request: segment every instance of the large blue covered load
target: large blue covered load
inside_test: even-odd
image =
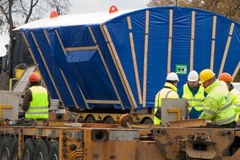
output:
[[[34,59],[39,66],[40,71],[52,98],[59,98],[68,109],[104,108],[121,110],[126,109],[137,109],[154,106],[154,101],[156,93],[163,87],[167,73],[173,71],[178,73],[180,80],[179,87],[183,85],[187,80],[187,75],[189,71],[194,69],[199,72],[203,69],[208,68],[212,68],[217,75],[222,72],[230,72],[234,77],[239,69],[240,47],[240,25],[228,19],[213,13],[201,10],[191,8],[171,7],[157,7],[131,11],[125,11],[112,14],[104,13],[59,16],[55,18],[44,19],[27,24],[21,27]]]

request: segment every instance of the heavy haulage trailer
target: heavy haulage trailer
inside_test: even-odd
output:
[[[95,13],[76,15],[68,15],[42,19],[25,25],[15,29],[21,32],[35,63],[40,73],[53,101],[50,111],[49,121],[38,122],[21,118],[21,110],[22,96],[27,86],[27,76],[35,70],[36,66],[32,66],[25,70],[24,74],[16,84],[12,91],[0,91],[0,110],[1,125],[0,130],[0,159],[58,159],[62,160],[81,159],[111,160],[122,159],[173,159],[236,159],[240,156],[239,145],[240,129],[219,129],[209,125],[205,120],[184,120],[186,116],[186,100],[163,100],[162,113],[163,124],[159,126],[152,125],[154,100],[156,94],[163,86],[167,73],[174,71],[179,75],[180,79],[179,87],[186,82],[187,73],[195,68],[198,72],[206,68],[212,68],[217,75],[222,72],[229,72],[235,78],[239,70],[240,44],[240,24],[219,15],[198,9],[177,7],[157,7],[131,11],[121,11],[112,14],[106,13]],[[86,122],[105,122],[103,123],[84,123]]]
[[[146,125],[129,125],[129,128],[124,128],[117,124],[91,123],[84,123],[82,124],[70,123],[67,118],[65,125],[61,124],[65,120],[60,120],[56,123],[57,118],[51,115],[55,122],[50,121],[48,127],[42,124],[38,124],[34,126],[27,126],[23,123],[30,124],[29,122],[21,122],[23,125],[16,126],[4,125],[0,127],[1,139],[0,156],[2,160],[12,159],[17,160],[19,156],[24,160],[84,160],[141,160],[151,159],[172,160],[199,159],[234,160],[239,159],[240,153],[240,129],[207,128],[204,121],[196,120],[188,120],[192,122],[182,122],[183,128],[180,123],[170,125],[165,127]],[[191,125],[195,127],[186,127]]]

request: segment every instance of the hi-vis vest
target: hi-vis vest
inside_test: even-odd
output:
[[[235,121],[236,117],[235,113],[230,96],[230,94],[226,85],[221,83],[222,82],[216,81],[215,82],[206,88],[205,90],[207,94],[204,101],[204,112],[200,115],[199,119],[205,119],[214,121],[217,125],[223,125],[228,124],[234,121]],[[215,104],[213,107],[212,104]]]
[[[177,92],[177,88],[173,85],[170,83],[166,82],[163,89],[159,91],[156,95],[155,99],[155,103],[154,114],[158,109],[159,106],[160,108],[162,104],[161,99],[164,98],[179,98]],[[161,120],[155,116],[154,117],[154,124],[160,124],[161,122]]]
[[[44,88],[40,86],[32,86],[30,89],[32,93],[32,102],[31,100],[29,108],[25,114],[25,118],[30,119],[47,119],[48,117],[48,110],[49,112],[48,105],[48,97],[47,90]]]
[[[230,91],[230,95],[232,102],[233,106],[234,104],[234,108],[236,116],[236,117],[235,121],[238,122],[240,113],[240,92],[234,88]]]
[[[185,84],[183,88],[183,93],[182,98],[187,99],[187,101],[189,105],[188,111],[192,111],[191,110],[193,106],[197,111],[202,111],[203,109],[203,102],[205,97],[204,96],[204,88],[200,85],[197,93],[193,96],[192,92],[191,91],[188,86],[188,84]]]

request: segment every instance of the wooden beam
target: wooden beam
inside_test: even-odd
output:
[[[120,94],[119,94],[115,84],[112,77],[110,72],[108,68],[108,66],[101,51],[99,46],[97,42],[94,34],[91,28],[92,27],[88,27],[90,33],[93,40],[96,45],[95,47],[97,48],[98,52],[103,63],[104,67],[105,68],[109,78],[114,90],[118,100],[116,104],[120,104],[123,111],[125,108],[120,97]],[[104,30],[101,30],[103,34],[104,34],[103,31]]]
[[[81,107],[79,107],[77,102],[73,94],[69,84],[66,77],[65,76],[62,70],[59,68],[60,72],[62,75],[65,83],[67,87],[71,97],[72,97],[72,99],[76,108],[78,109]],[[57,30],[55,30],[55,32],[57,36],[58,39],[63,51],[64,51],[64,52],[66,56],[66,52],[64,50],[64,46],[61,40],[61,38]],[[79,89],[79,86],[78,87]]]
[[[171,71],[171,64],[172,48],[172,42],[173,26],[173,11],[171,8],[169,11],[169,30],[168,45],[168,53],[167,68],[167,73],[170,73]]]
[[[191,26],[191,40],[190,44],[191,42],[190,49],[190,68],[189,68],[191,72],[193,70],[194,58],[194,48],[195,34],[195,11],[192,11]]]
[[[112,41],[111,37],[109,33],[106,25],[105,25],[103,26],[102,26],[104,31],[103,33],[105,34],[107,39],[106,39],[108,44],[109,50],[113,59],[114,63],[116,67],[120,78],[123,85],[125,92],[126,90],[127,97],[130,103],[131,107],[132,108],[136,108],[137,106],[135,99],[132,92],[129,84],[125,74],[120,60],[117,53],[114,43]]]
[[[149,35],[149,12],[150,11],[146,10],[145,21],[145,33],[144,48],[144,61],[143,76],[143,107],[146,107],[146,94],[147,90],[146,92],[147,88],[147,73],[148,57],[148,51]]]
[[[217,17],[215,16],[213,16],[212,31],[212,41],[211,50],[211,54],[210,58],[211,56],[210,61],[210,69],[213,70],[214,68],[214,60],[215,50],[215,46],[216,32],[216,25]]]
[[[219,72],[219,74],[223,72],[223,70],[225,63],[228,53],[229,47],[231,42],[233,31],[234,31],[235,23],[232,23],[229,31],[229,34],[226,45],[224,52],[224,53],[221,64]]]
[[[139,103],[142,104],[142,97],[140,83],[138,71],[138,67],[137,62],[136,54],[135,50],[134,39],[132,31],[131,32],[132,28],[131,19],[129,15],[127,18],[127,19],[129,32],[130,48],[131,48],[132,60],[134,69],[134,73],[135,77],[136,85],[138,95]]]

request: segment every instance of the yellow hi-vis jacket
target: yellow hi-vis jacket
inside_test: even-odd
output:
[[[193,97],[193,94],[190,89],[188,85],[189,84],[185,84],[183,87],[183,93],[182,98],[186,99],[189,105],[188,110],[188,111],[192,111],[191,110],[193,106],[197,111],[202,111],[203,109],[203,102],[205,97],[204,94],[204,89],[202,85],[200,85],[198,90],[196,94]]]
[[[162,104],[161,101],[162,98],[179,98],[178,94],[177,93],[177,89],[173,84],[166,82],[164,85],[163,89],[162,89],[156,94],[155,99],[155,105],[154,112],[155,114],[158,109],[159,106],[160,108]],[[154,117],[154,124],[160,124],[161,122],[161,120],[155,116]]]
[[[235,113],[230,97],[230,94],[226,85],[216,80],[215,82],[210,85],[206,88],[205,89],[206,94],[207,92],[207,96],[205,98],[203,105],[204,109],[202,113],[199,117],[199,119],[203,119],[210,120],[214,122],[218,125],[225,125],[235,121],[236,116]]]
[[[235,122],[236,121],[237,123],[239,119],[240,109],[240,93],[237,89],[233,88],[230,92],[230,96],[232,101],[233,106],[234,104],[234,108],[236,116]]]
[[[48,97],[47,90],[44,88],[40,86],[32,86],[30,89],[32,93],[32,101],[30,103],[29,108],[25,114],[25,118],[30,119],[47,119],[48,117],[48,110],[49,112],[48,105]]]

